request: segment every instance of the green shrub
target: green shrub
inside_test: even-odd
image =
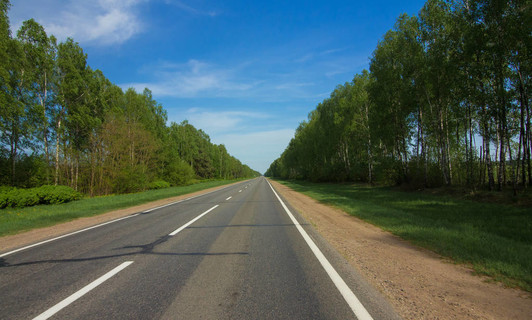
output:
[[[72,201],[78,200],[82,198],[82,194],[71,188],[66,186],[53,186],[48,185],[35,188],[41,204],[59,204]]]
[[[186,185],[190,183],[194,179],[195,175],[194,170],[188,163],[181,159],[177,159],[171,162],[167,167],[167,171],[166,176],[167,180],[173,185]]]
[[[82,198],[82,194],[67,186],[40,186],[42,187],[28,189],[6,188],[0,189],[0,208],[13,207],[26,207],[41,204],[58,204],[81,199]]]
[[[13,190],[17,188],[13,187],[7,186],[0,186],[0,194],[8,193],[8,192]]]
[[[22,207],[33,206],[39,203],[39,198],[34,190],[30,189],[13,189],[4,194],[5,198],[4,202],[6,207]]]
[[[113,185],[113,192],[118,194],[138,192],[144,190],[148,187],[148,177],[146,173],[148,171],[145,165],[139,164],[131,166],[129,165],[121,169],[117,174],[112,183]]]
[[[15,207],[24,207],[33,206],[39,204],[40,199],[34,189],[20,189],[16,190],[16,197],[12,198],[13,202],[12,206]]]
[[[0,193],[0,209],[6,208],[7,207],[8,199],[8,195],[5,193]]]
[[[160,180],[156,180],[158,181],[154,181],[149,184],[149,189],[161,189],[170,187],[170,183],[166,182],[168,181]]]

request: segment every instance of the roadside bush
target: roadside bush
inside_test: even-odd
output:
[[[132,193],[142,191],[147,189],[148,185],[148,177],[146,173],[148,171],[145,165],[140,164],[138,165],[128,165],[123,168],[119,171],[115,177],[113,183],[113,192],[119,194]]]
[[[15,187],[5,186],[0,186],[0,194],[3,194],[15,189],[16,189]]]
[[[194,178],[195,176],[194,170],[188,163],[181,159],[177,159],[177,160],[170,163],[167,167],[168,171],[166,177],[171,184],[176,186],[189,184]]]
[[[155,189],[161,189],[170,187],[170,183],[166,182],[168,181],[160,180],[156,180],[158,181],[154,181],[149,184],[149,188],[150,190]]]
[[[82,198],[82,194],[71,188],[66,186],[54,186],[46,185],[35,189],[38,196],[40,200],[40,204],[59,204],[72,201],[78,200]]]
[[[67,186],[40,186],[42,187],[28,189],[8,188],[0,188],[0,209],[8,207],[26,207],[41,204],[58,204],[81,199],[82,198],[82,194]]]
[[[14,207],[24,207],[33,206],[39,204],[39,197],[35,191],[34,189],[18,189],[11,192],[15,194],[15,197],[10,198],[11,202],[11,206]]]

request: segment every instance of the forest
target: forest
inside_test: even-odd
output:
[[[167,124],[167,114],[163,106],[154,99],[149,88],[138,94],[134,89],[123,90],[108,80],[100,70],[94,70],[87,64],[87,56],[77,42],[70,38],[61,43],[52,35],[47,35],[43,27],[33,19],[25,21],[15,35],[11,35],[8,11],[11,3],[7,0],[0,0],[0,186],[7,186],[28,188],[46,185],[65,185],[90,196],[133,192],[173,185],[183,185],[199,179],[235,179],[255,176],[259,174],[229,154],[224,145],[213,144],[207,134],[186,121]]]
[[[293,138],[280,157],[272,163],[265,175],[276,177],[317,181],[356,181],[392,185],[408,185],[418,188],[457,186],[494,190],[512,188],[515,193],[532,185],[531,151],[532,143],[530,98],[531,92],[531,46],[532,6],[528,0],[428,0],[417,16],[401,15],[379,42],[371,57],[369,69],[357,74],[351,82],[340,85],[308,115],[308,120],[300,123]]]

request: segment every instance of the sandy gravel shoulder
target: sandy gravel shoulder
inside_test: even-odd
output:
[[[400,315],[406,319],[532,319],[532,295],[522,290],[506,288],[483,277],[475,276],[473,270],[463,266],[454,264],[434,253],[417,247],[395,236],[338,209],[327,206],[274,181],[270,181],[277,191],[334,247],[375,287],[385,296]]]
[[[136,213],[191,197],[207,193],[232,185],[228,184],[174,197],[159,200],[123,209],[112,211],[102,214],[90,217],[83,217],[78,219],[48,227],[36,229],[24,232],[18,234],[0,237],[0,253],[6,252],[32,244],[76,231]]]

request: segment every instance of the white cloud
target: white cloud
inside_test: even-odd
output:
[[[275,86],[275,89],[280,90],[294,90],[299,89],[305,87],[313,86],[315,84],[311,82],[288,82],[286,83],[282,83]]]
[[[190,109],[184,116],[195,126],[202,129],[209,134],[214,134],[232,132],[236,129],[240,131],[254,122],[269,118],[269,115],[257,112],[233,111],[202,111],[198,109]]]
[[[225,96],[231,96],[236,92],[242,92],[250,89],[255,85],[251,83],[240,83],[234,80],[234,70],[217,68],[218,67],[193,59],[184,64],[176,64],[164,62],[154,67],[149,68],[152,76],[158,80],[154,82],[134,83],[124,84],[120,87],[127,88],[132,87],[139,91],[146,87],[150,88],[154,94],[159,96],[182,97],[196,97],[205,95],[218,97]]]
[[[204,15],[212,17],[214,17],[220,14],[220,13],[214,10],[201,10],[185,3],[183,1],[171,0],[167,0],[165,1],[167,4],[171,4],[189,13],[197,15]]]
[[[70,37],[80,42],[107,45],[123,43],[142,31],[143,27],[138,11],[138,6],[146,0],[114,0],[82,1],[70,0],[66,1],[54,0],[33,1],[27,0],[13,3],[11,17],[13,28],[18,29],[23,20],[33,18],[44,26],[48,34],[54,34],[60,41]]]
[[[314,58],[315,55],[310,53],[308,53],[300,57],[295,59],[294,61],[298,63],[302,63],[307,62]]]

